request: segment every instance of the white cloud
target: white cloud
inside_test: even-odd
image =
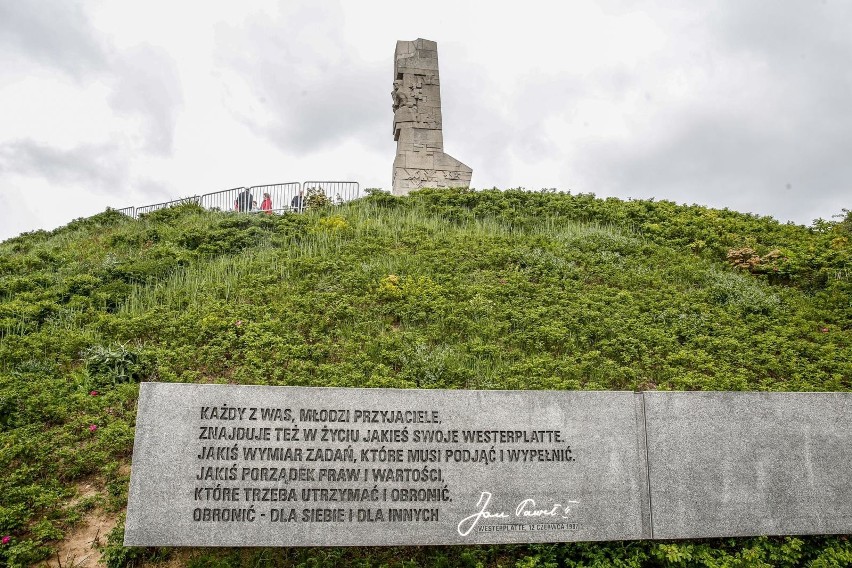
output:
[[[172,152],[174,131],[183,100],[180,79],[171,56],[162,49],[145,45],[141,45],[123,51],[117,58],[114,65],[116,72],[115,86],[109,96],[109,102],[117,115],[128,114],[140,122],[133,131],[140,133],[140,139],[132,145],[143,148],[151,154],[168,156]]]
[[[738,209],[806,223],[849,207],[852,81],[842,72],[852,64],[852,42],[847,29],[852,7],[835,3],[790,5],[729,2],[683,8],[654,1],[585,3],[538,2],[505,8],[463,0],[437,0],[426,5],[378,2],[273,2],[245,5],[217,0],[198,6],[164,1],[108,3],[92,2],[0,3],[0,196],[19,207],[2,207],[0,239],[39,227],[49,228],[108,206],[138,205],[241,185],[320,178],[351,178],[366,186],[389,188],[394,148],[389,97],[394,41],[422,37],[439,42],[446,151],[472,167],[475,187],[552,187],[624,197],[649,197]]]

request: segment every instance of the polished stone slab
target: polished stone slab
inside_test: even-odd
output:
[[[669,539],[764,535],[852,534],[852,393],[666,392],[648,392],[644,394],[647,430],[648,458],[654,538]]]
[[[455,544],[630,540],[650,537],[642,395],[626,392],[393,390],[143,383],[140,392],[124,544],[136,546],[345,546]]]
[[[701,538],[764,535],[852,533],[852,393],[647,392],[471,391],[306,388],[146,383],[141,386],[125,538],[126,545],[219,546],[408,545]]]

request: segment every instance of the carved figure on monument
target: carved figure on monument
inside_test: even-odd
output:
[[[402,84],[402,80],[397,80],[393,82],[394,88],[391,94],[392,96],[393,104],[392,106],[395,113],[400,107],[407,106],[408,97],[405,93],[405,89]]]
[[[394,112],[393,135],[398,144],[393,169],[393,194],[406,195],[410,190],[425,187],[469,187],[473,169],[444,152],[443,145],[440,85],[436,42],[423,39],[412,41],[398,41],[395,49],[392,107]]]

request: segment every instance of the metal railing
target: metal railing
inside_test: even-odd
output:
[[[302,187],[306,194],[310,189],[317,189],[323,192],[333,204],[337,205],[343,203],[356,199],[360,196],[360,188],[358,182],[344,181],[306,181],[302,183]]]
[[[307,181],[302,183],[298,182],[289,182],[233,188],[139,207],[128,207],[116,210],[133,218],[155,211],[190,202],[196,203],[205,209],[226,211],[279,213],[284,212],[302,212],[306,208],[309,192],[314,190],[322,192],[332,204],[338,205],[361,197],[359,183],[350,181]]]
[[[200,197],[200,205],[204,208],[210,210],[232,211],[236,209],[236,199],[243,187],[234,188],[205,194]]]
[[[192,196],[183,198],[166,202],[154,204],[136,208],[136,215],[137,217],[143,214],[150,213],[157,210],[164,209],[187,203],[199,203],[199,196]]]
[[[297,198],[302,190],[302,185],[298,182],[283,183],[255,186],[250,187],[249,190],[256,197],[260,210],[269,212],[302,211]]]

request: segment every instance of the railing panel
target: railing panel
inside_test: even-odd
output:
[[[167,208],[186,203],[199,203],[200,199],[198,196],[191,196],[189,197],[183,198],[166,202],[143,206],[136,208],[136,213],[137,217],[143,214],[150,213],[154,211]]]
[[[258,204],[254,209],[266,212],[276,212],[299,211],[302,209],[298,205],[299,201],[298,197],[302,188],[300,182],[287,182],[281,183],[253,186],[249,188]]]
[[[237,198],[244,187],[233,188],[205,194],[200,197],[200,205],[204,208],[210,210],[233,211],[238,210]]]
[[[302,183],[302,187],[306,195],[310,189],[318,189],[322,191],[335,206],[361,197],[359,183],[351,181],[306,181]]]
[[[130,217],[135,219],[136,217],[136,208],[131,206],[132,207],[127,207],[119,209],[116,209],[116,211]]]

